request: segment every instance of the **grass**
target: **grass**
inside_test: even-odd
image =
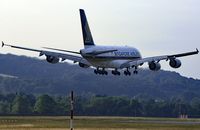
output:
[[[200,119],[186,119],[164,118],[142,118],[120,117],[76,117],[74,122],[75,130],[199,130],[200,128]],[[5,130],[64,130],[69,129],[69,118],[67,117],[0,117],[0,129]]]

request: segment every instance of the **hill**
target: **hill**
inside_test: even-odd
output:
[[[77,65],[72,65],[67,63],[51,64],[39,59],[22,56],[18,56],[9,54],[0,54],[0,93],[10,93],[21,92],[35,94],[43,94],[45,93],[55,95],[66,95],[69,91],[73,90],[79,95],[90,95],[94,94],[99,95],[120,96],[125,95],[123,96],[146,98],[168,99],[172,97],[180,96],[185,98],[186,100],[190,100],[195,97],[200,97],[200,80],[189,78],[184,77],[177,73],[173,72],[165,71],[161,70],[157,72],[153,72],[148,70],[139,70],[139,75],[133,75],[129,77],[123,76],[112,76],[114,75],[103,76],[95,75],[92,69],[85,69],[81,68]]]

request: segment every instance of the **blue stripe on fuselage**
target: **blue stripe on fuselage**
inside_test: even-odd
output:
[[[141,59],[141,57],[132,57],[118,56],[84,56],[84,58],[89,59],[99,59],[112,60],[130,60]]]

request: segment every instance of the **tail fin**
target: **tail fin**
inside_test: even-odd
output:
[[[93,39],[92,35],[90,31],[89,24],[88,25],[87,19],[85,13],[83,9],[80,9],[80,14],[82,29],[83,39],[84,43],[84,47],[86,48],[92,46],[94,46],[95,45]]]

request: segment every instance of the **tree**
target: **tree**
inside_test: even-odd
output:
[[[9,103],[7,102],[0,102],[0,114],[4,115],[9,113],[10,111],[9,107]]]
[[[196,98],[198,97],[194,98],[193,98],[190,104],[191,104],[190,107],[191,105],[190,115],[194,116],[195,117],[199,117],[200,115],[200,98]]]
[[[58,106],[57,108],[57,103],[55,102],[53,98],[47,95],[43,95],[38,97],[34,107],[34,111],[39,114],[48,115],[53,115],[57,114],[57,110]]]
[[[69,97],[66,97],[58,96],[54,98],[54,100],[57,104],[57,109],[56,107],[57,111],[57,114],[63,114],[61,115],[65,114],[69,114],[70,108],[70,102]]]
[[[135,99],[131,99],[130,102],[130,107],[131,111],[130,109],[131,115],[131,116],[138,117],[136,116],[141,116],[142,114],[142,106],[139,102],[139,101]]]
[[[12,104],[12,110],[11,110],[13,114],[17,114],[24,115],[32,113],[31,106],[26,95],[18,94],[14,99],[13,103]]]

